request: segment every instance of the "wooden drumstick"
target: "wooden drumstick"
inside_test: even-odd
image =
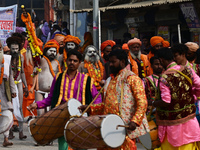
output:
[[[93,103],[98,97],[102,91],[103,91],[104,87],[102,87],[99,92],[93,100],[83,112],[80,117],[84,115]]]
[[[27,111],[28,109],[31,113],[33,117],[35,117],[34,113],[28,108],[28,105],[27,107]]]
[[[129,126],[127,125],[117,125],[116,129],[117,131],[119,127],[129,128]]]

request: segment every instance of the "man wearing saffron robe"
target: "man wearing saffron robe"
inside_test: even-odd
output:
[[[141,53],[141,47],[142,43],[141,43],[140,39],[135,38],[130,40],[129,39],[128,44],[130,51],[128,55],[129,60],[131,65],[130,70],[140,77],[141,79],[149,75],[150,75],[149,72],[149,64],[150,64],[148,60],[146,55],[142,54]]]
[[[90,107],[89,113],[92,115],[99,115],[114,114],[119,115],[128,126],[127,131],[127,135],[124,143],[120,147],[115,149],[111,148],[107,148],[103,150],[136,150],[137,148],[135,142],[135,138],[142,135],[146,134],[146,132],[149,132],[149,128],[146,117],[147,102],[145,93],[141,79],[137,76],[131,71],[126,69],[128,63],[128,59],[127,55],[125,51],[121,49],[121,50],[117,49],[112,51],[109,55],[110,68],[112,74],[107,80],[105,84],[104,97],[104,102],[99,104],[95,104]],[[83,106],[78,107],[83,111],[87,106]]]
[[[158,125],[158,135],[161,142],[161,146],[162,150],[189,150],[198,149],[198,145],[200,140],[200,132],[200,128],[195,114],[196,108],[194,103],[194,99],[193,92],[196,96],[200,96],[200,79],[196,73],[190,67],[177,65],[173,60],[173,54],[170,48],[163,48],[158,51],[158,56],[160,59],[163,66],[166,70],[162,75],[160,79],[160,85],[161,99],[154,102],[152,106],[156,107],[157,113],[156,118],[156,122]]]
[[[92,101],[92,100],[98,93],[98,92],[90,77],[88,75],[79,73],[77,70],[79,65],[80,65],[82,58],[82,57],[81,53],[77,51],[72,50],[68,52],[67,57],[67,63],[68,69],[66,70],[62,73],[58,73],[54,79],[51,86],[50,93],[47,98],[46,98],[41,101],[32,104],[28,107],[30,110],[39,109],[46,108],[44,107],[50,106],[53,108],[63,103],[68,101],[70,98],[74,98],[80,101],[83,105],[88,104]],[[64,137],[62,137],[58,139],[59,146],[59,150],[66,150],[68,146],[66,142],[65,141]],[[102,102],[100,94],[99,96],[94,103],[97,104]]]

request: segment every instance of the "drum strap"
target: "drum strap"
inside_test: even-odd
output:
[[[80,77],[78,87],[77,98],[76,98],[78,101],[80,90],[80,88],[82,75],[80,72]]]

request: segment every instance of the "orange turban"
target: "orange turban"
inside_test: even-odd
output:
[[[50,40],[45,44],[43,49],[47,48],[51,48],[52,47],[56,48],[58,54],[60,46],[59,45],[57,41],[53,39],[52,39]]]
[[[128,44],[128,46],[132,45],[133,44],[139,44],[141,47],[142,43],[140,40],[141,39],[135,38],[130,40],[129,40],[127,44]]]
[[[122,46],[123,51],[124,50],[128,49],[129,50],[128,44],[126,43],[125,42]]]
[[[113,46],[117,44],[112,40],[108,40],[104,41],[101,45],[101,51],[102,51],[108,46],[114,47]]]
[[[192,52],[196,52],[197,50],[198,48],[199,50],[199,45],[193,42],[188,42],[184,44],[189,48],[189,50]]]
[[[64,41],[65,37],[64,35],[60,34],[56,34],[54,38],[54,40],[55,40],[59,43]]]
[[[77,37],[71,35],[67,35],[64,39],[64,43],[71,42],[73,42],[77,44],[78,46],[81,42],[81,40]]]
[[[164,40],[161,36],[155,36],[151,38],[150,41],[152,47],[153,47],[159,43],[162,43],[163,47],[169,47],[170,45],[170,43],[169,42]]]

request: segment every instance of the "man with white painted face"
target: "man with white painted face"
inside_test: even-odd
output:
[[[16,112],[14,108],[14,113],[14,114],[18,121],[19,125],[19,139],[22,140],[27,138],[28,137],[23,134],[23,124],[24,120],[22,108],[23,98],[23,93],[25,93],[25,97],[27,97],[29,93],[28,92],[27,82],[26,81],[23,64],[24,64],[24,57],[20,54],[21,44],[22,42],[20,38],[16,36],[11,36],[13,37],[10,37],[6,40],[7,44],[11,51],[11,65],[12,69],[11,71],[13,75],[14,80],[16,87],[17,92],[17,96],[15,100],[12,100],[16,102],[17,100],[19,103],[19,108],[17,107],[20,111],[20,113],[15,113]],[[23,84],[24,86],[26,88],[23,88]],[[15,106],[13,107],[15,108]]]
[[[12,76],[11,71],[10,61],[11,57],[3,54],[3,49],[1,41],[0,42],[0,71],[1,69],[0,76],[0,100],[1,98],[0,105],[0,133],[3,133],[4,137],[4,139],[3,146],[5,147],[13,145],[13,143],[8,141],[10,127],[11,129],[13,122],[13,118],[12,109],[13,111],[12,105],[10,101],[11,99],[8,97],[12,96],[13,98],[16,97],[16,93],[15,86],[13,78],[13,74]],[[9,92],[8,94],[8,87],[11,92],[11,93]],[[6,86],[6,83],[8,83],[8,86]]]
[[[57,41],[53,40],[49,40],[45,45],[43,49],[43,58],[41,58],[41,63],[40,65],[42,70],[38,75],[38,86],[36,84],[35,100],[36,102],[41,101],[48,96],[49,91],[50,93],[50,88],[53,80],[57,73],[61,71],[59,62],[55,59],[57,54],[59,50],[59,45]],[[37,115],[40,116],[45,112],[48,111],[45,109],[38,109],[37,111]],[[36,88],[38,87],[38,89]]]
[[[63,41],[65,46],[64,47],[63,53],[64,54],[60,55],[58,59],[61,66],[62,71],[66,70],[67,68],[67,54],[70,50],[74,50],[78,51],[79,49],[79,45],[81,41],[78,37],[73,36],[69,35],[67,35]]]
[[[84,53],[85,57],[84,58],[84,62],[81,63],[78,69],[79,71],[80,72],[86,74],[91,77],[94,81],[94,85],[96,86],[97,90],[100,90],[102,85],[104,85],[103,77],[104,71],[104,67],[101,61],[100,60],[100,56],[98,54],[98,50],[92,45],[90,45],[86,47]]]

